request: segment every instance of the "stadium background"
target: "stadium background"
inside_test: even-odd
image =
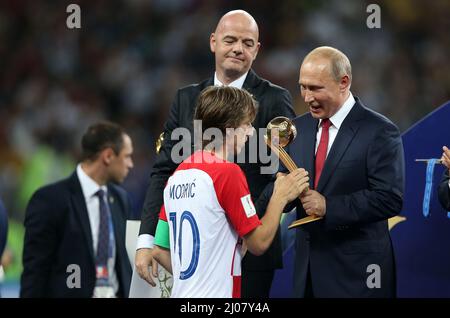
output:
[[[146,189],[148,177],[155,153],[154,142],[160,132],[177,88],[204,79],[212,74],[214,61],[209,49],[209,37],[221,15],[229,10],[241,8],[252,14],[259,24],[261,48],[254,67],[258,74],[288,89],[293,96],[296,113],[301,114],[308,110],[298,94],[298,70],[301,60],[312,48],[322,45],[335,46],[347,54],[353,65],[352,91],[370,107],[392,119],[403,131],[450,98],[450,36],[450,2],[445,0],[422,1],[418,0],[374,1],[345,0],[217,1],[183,0],[149,0],[51,1],[1,0],[0,6],[0,194],[9,213],[10,226],[7,250],[3,257],[5,272],[3,296],[17,296],[23,238],[23,220],[26,203],[36,188],[70,174],[79,156],[79,138],[89,124],[103,117],[122,124],[133,138],[135,150],[135,166],[123,186],[132,194],[134,207],[133,218],[138,219]],[[66,6],[76,2],[81,8],[81,29],[68,29],[66,25]],[[366,7],[373,2],[381,7],[381,29],[368,29]]]

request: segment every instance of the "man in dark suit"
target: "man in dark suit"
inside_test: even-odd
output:
[[[90,126],[82,138],[83,160],[69,178],[36,190],[27,207],[25,221],[25,236],[23,256],[23,271],[21,279],[21,297],[127,297],[132,273],[125,245],[125,229],[127,216],[130,210],[130,203],[127,193],[117,185],[122,182],[133,165],[131,157],[133,149],[131,139],[118,125],[106,121]]]
[[[193,136],[193,116],[195,103],[198,96],[205,87],[213,85],[228,85],[245,89],[253,95],[259,104],[258,113],[253,125],[257,129],[254,138],[259,138],[266,152],[266,147],[259,133],[258,128],[265,128],[269,121],[275,117],[280,116],[295,117],[291,104],[291,97],[287,90],[283,89],[256,75],[251,66],[257,55],[260,44],[258,40],[259,34],[258,27],[254,19],[246,11],[238,10],[226,13],[220,20],[215,31],[210,38],[210,47],[215,56],[215,72],[214,76],[198,84],[188,86],[178,90],[164,129],[164,142],[154,164],[142,214],[142,219],[135,263],[140,276],[153,284],[148,267],[152,261],[151,250],[159,212],[163,199],[163,190],[167,180],[181,161],[175,163],[171,155],[172,148],[179,140],[171,140],[171,134],[176,128],[183,127],[188,128]],[[282,267],[281,246],[279,232],[272,245],[264,255],[257,257],[248,252],[244,258],[242,266],[242,297],[268,297],[275,269]],[[249,163],[248,157],[255,153],[250,153],[248,144],[245,151],[247,162],[240,165],[246,175],[252,197],[255,202],[266,185],[271,179],[271,174],[262,174],[260,170],[262,164],[259,156],[256,163]],[[191,154],[183,152],[181,160],[186,158]],[[264,211],[258,208],[261,218]],[[153,271],[157,268],[154,262]]]
[[[294,279],[294,297],[395,297],[396,283],[394,255],[387,220],[401,211],[403,199],[404,177],[403,147],[398,128],[385,117],[365,107],[359,99],[351,94],[350,89],[352,80],[351,65],[347,57],[339,50],[329,47],[320,47],[309,53],[301,64],[299,81],[302,97],[309,106],[309,113],[295,119],[294,123],[301,133],[289,147],[289,153],[298,166],[306,169],[310,174],[310,188],[301,198],[297,210],[298,219],[309,215],[324,218],[301,226],[296,229]]]
[[[448,211],[450,211],[450,180],[449,176],[450,166],[450,151],[445,145],[443,148],[443,154],[441,158],[442,162],[443,165],[447,168],[440,183],[438,191],[439,200],[443,208],[447,210]]]

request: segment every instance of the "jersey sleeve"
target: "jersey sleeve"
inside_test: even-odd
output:
[[[261,224],[256,212],[249,190],[246,178],[240,167],[234,164],[230,164],[227,168],[223,170],[220,176],[215,180],[214,184],[220,205],[222,206],[233,227],[242,238],[244,236]]]
[[[159,220],[163,220],[163,221],[167,222],[167,218],[165,208],[164,204],[163,206],[162,204],[159,215]]]
[[[156,230],[154,244],[168,249],[170,248],[170,241],[169,226],[168,224],[164,206],[164,204],[161,208],[160,212],[159,219]]]

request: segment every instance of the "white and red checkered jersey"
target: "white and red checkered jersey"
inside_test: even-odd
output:
[[[173,276],[173,286],[171,296],[180,298],[189,297],[240,297],[241,255],[239,239],[253,230],[261,223],[256,213],[247,184],[246,178],[240,167],[233,163],[219,159],[209,152],[198,151],[181,163],[169,180],[164,190],[164,205],[161,210],[160,219],[168,222],[170,237],[170,248]]]

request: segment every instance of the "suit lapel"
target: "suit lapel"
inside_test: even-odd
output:
[[[110,187],[108,187],[108,203],[110,208],[113,225],[114,233],[116,244],[116,251],[118,251],[117,246],[122,235],[120,226],[119,226],[123,221],[121,223],[121,213],[122,215],[120,204],[116,196],[114,196]]]
[[[357,101],[354,106],[343,122],[334,141],[329,153],[326,159],[322,173],[318,184],[317,191],[321,193],[328,182],[331,176],[337,167],[341,159],[347,150],[350,144],[357,132],[360,126],[359,120],[362,116],[362,109],[359,103]]]
[[[210,78],[205,81],[204,80],[204,85],[202,86],[202,90],[207,87],[215,85],[214,84],[214,76]]]
[[[71,196],[72,204],[75,210],[75,212],[78,218],[87,243],[87,247],[91,256],[93,261],[95,262],[92,233],[87,209],[85,200],[78,177],[77,176],[75,171],[71,178]]]
[[[122,212],[123,208],[119,200],[117,195],[115,195],[111,188],[112,187],[108,187],[108,203],[110,208],[115,240],[115,246],[116,252],[115,261],[115,266],[119,281],[120,281],[122,286],[127,285],[124,281],[125,274],[123,271],[124,267],[123,264],[127,264],[122,261],[128,257],[127,253],[124,255],[122,251],[126,250],[124,241],[125,235],[123,227],[120,226],[124,221]]]
[[[246,90],[255,95],[254,88],[258,86],[261,80],[259,76],[251,69],[250,69],[244,82],[243,87]]]

